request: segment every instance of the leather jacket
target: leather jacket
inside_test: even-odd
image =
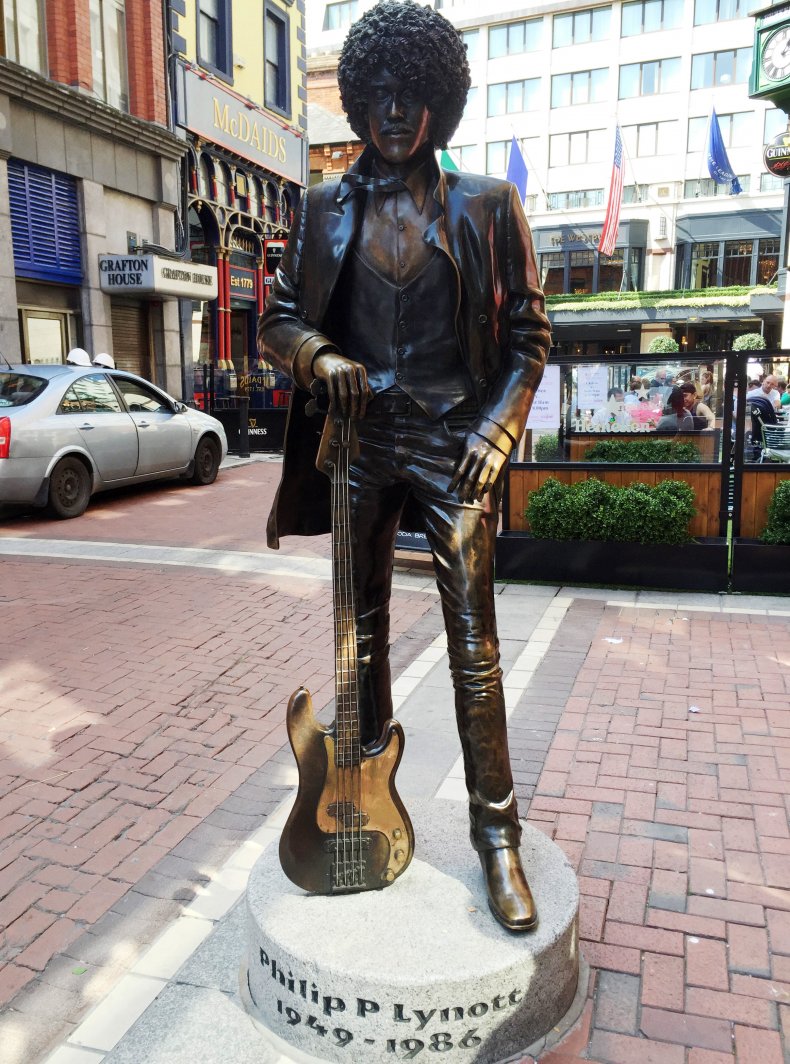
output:
[[[434,197],[440,205],[439,217],[425,230],[424,239],[447,254],[454,265],[458,283],[455,320],[459,348],[474,387],[480,415],[470,428],[507,452],[521,436],[548,355],[551,339],[530,231],[515,187],[497,179],[437,169]],[[329,532],[329,481],[314,465],[322,428],[320,416],[308,420],[304,410],[312,377],[310,367],[317,352],[334,341],[322,331],[346,254],[352,245],[364,202],[341,179],[308,187],[297,210],[288,243],[258,327],[258,348],[262,356],[296,382],[287,422],[282,481],[268,522],[268,545],[278,547],[280,534],[312,535]],[[374,150],[369,146],[348,174],[368,174]]]

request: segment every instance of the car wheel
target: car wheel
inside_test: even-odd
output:
[[[214,482],[218,473],[220,462],[220,449],[218,443],[210,437],[205,437],[198,443],[194,458],[194,467],[191,482],[196,485],[207,485]]]
[[[80,516],[86,509],[90,499],[92,483],[90,474],[83,463],[75,457],[66,457],[58,462],[50,476],[48,496],[48,507],[51,514],[59,519],[68,519]]]

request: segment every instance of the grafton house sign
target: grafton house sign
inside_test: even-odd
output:
[[[216,267],[162,257],[151,254],[127,255],[104,254],[99,256],[100,289],[105,293],[118,295],[141,295],[148,294],[166,298],[180,297],[201,300],[213,300],[218,292]]]
[[[305,141],[292,130],[275,122],[269,114],[227,91],[214,81],[180,64],[179,71],[184,90],[179,95],[179,108],[178,123],[211,142],[222,146],[272,172],[301,185],[305,185]]]

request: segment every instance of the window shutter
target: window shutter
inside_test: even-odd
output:
[[[9,158],[8,165],[9,195],[15,271],[18,276],[70,284],[80,284],[82,279],[80,220],[76,182],[67,176]]]

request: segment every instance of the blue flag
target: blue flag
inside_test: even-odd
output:
[[[518,191],[523,205],[525,201],[528,176],[528,170],[520,149],[517,139],[513,136],[511,144],[510,154],[506,174],[507,180],[514,184]]]
[[[737,177],[733,171],[727,155],[715,109],[713,109],[711,115],[707,153],[707,163],[710,176],[715,182],[730,185],[730,194],[734,195],[743,192]]]

